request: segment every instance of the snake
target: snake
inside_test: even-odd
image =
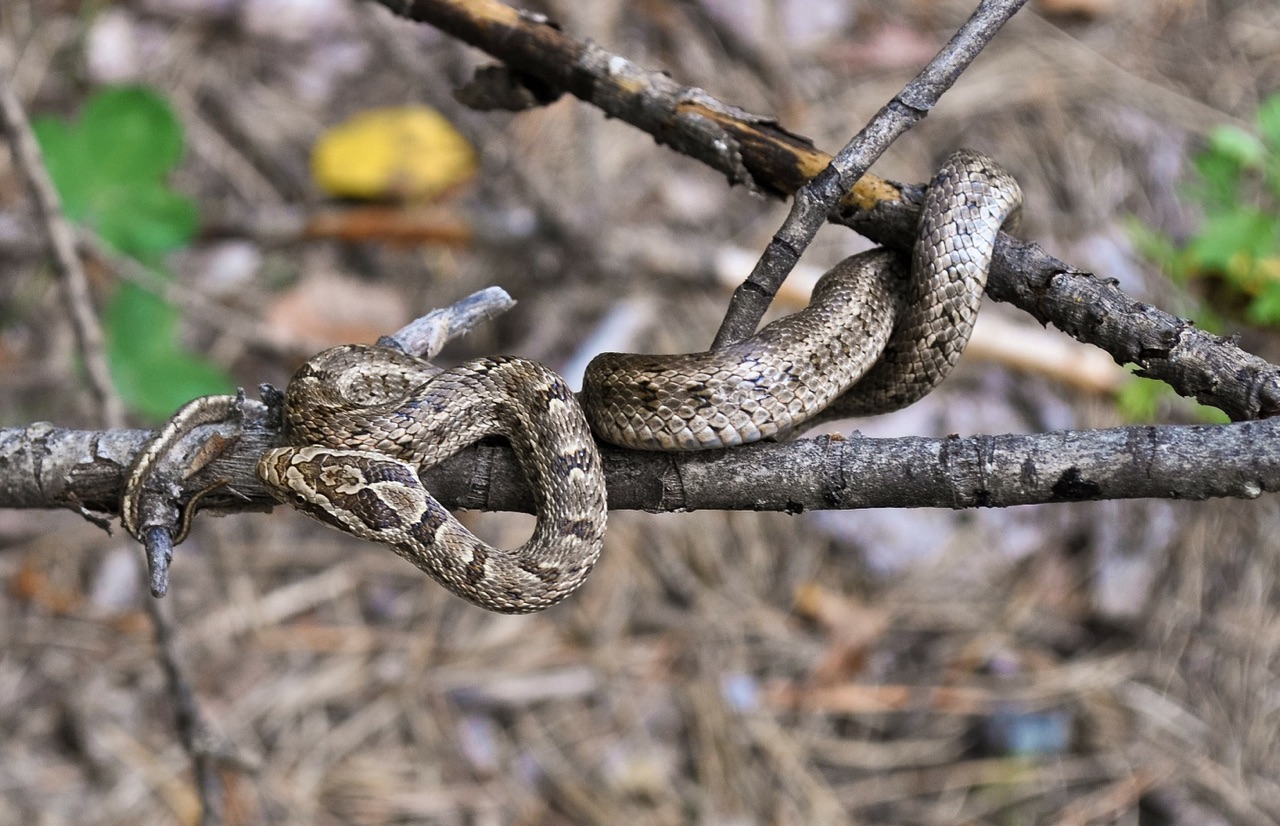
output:
[[[536,362],[512,357],[475,359],[445,370],[391,345],[345,345],[324,351],[301,366],[287,384],[283,404],[284,446],[268,449],[257,464],[258,475],[273,496],[324,523],[391,548],[455,594],[486,609],[506,613],[534,612],[556,604],[581,585],[600,557],[608,508],[604,467],[595,439],[639,450],[704,450],[788,437],[823,417],[882,414],[906,406],[927,394],[953,368],[972,331],[999,232],[1021,209],[1021,192],[1015,180],[987,156],[961,149],[948,157],[928,186],[910,258],[883,247],[849,257],[821,276],[805,309],[770,323],[742,342],[712,351],[680,355],[600,354],[587,367],[581,394],[575,395],[563,378]],[[496,549],[476,537],[425,490],[418,473],[490,435],[507,438],[533,493],[537,518],[529,540],[516,549]]]

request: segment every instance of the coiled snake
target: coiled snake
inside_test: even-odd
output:
[[[510,613],[537,611],[561,600],[580,585],[600,556],[607,512],[604,471],[591,431],[608,442],[645,450],[689,450],[731,446],[795,432],[820,414],[864,415],[895,410],[920,398],[940,381],[956,362],[971,333],[999,229],[1022,202],[1018,184],[989,158],[964,149],[952,155],[935,176],[928,190],[909,268],[896,253],[881,249],[847,258],[821,278],[806,309],[768,325],[750,339],[722,350],[675,356],[603,354],[590,364],[578,399],[561,378],[533,361],[489,357],[444,370],[391,347],[346,345],[317,354],[294,374],[284,396],[284,431],[289,446],[268,450],[257,465],[259,475],[273,495],[325,523],[389,547],[455,593],[487,609]],[[536,499],[537,521],[532,537],[515,551],[491,548],[469,532],[423,488],[417,473],[491,433],[508,437]]]

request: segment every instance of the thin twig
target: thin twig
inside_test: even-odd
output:
[[[935,57],[836,154],[826,168],[796,192],[788,216],[767,247],[748,278],[735,290],[711,348],[724,348],[752,336],[781,285],[844,196],[896,139],[924,118],[942,96],[1013,14],[1025,4],[1026,0],[983,0],[968,20]]]
[[[8,136],[16,163],[26,180],[42,226],[47,234],[54,263],[92,392],[108,427],[121,427],[124,423],[124,406],[113,384],[106,358],[102,330],[93,308],[87,279],[77,253],[74,231],[62,212],[60,198],[44,163],[41,151],[22,106],[9,80],[12,75],[7,47],[0,43],[0,126]]]
[[[217,759],[208,746],[212,739],[195,694],[181,665],[174,632],[174,619],[169,615],[168,602],[157,599],[146,599],[148,612],[152,620],[159,659],[166,678],[180,740],[191,761],[195,783],[201,807],[200,826],[218,826],[223,822],[222,809],[223,788]]]
[[[447,307],[439,309],[418,318],[390,336],[379,338],[379,345],[396,347],[427,360],[435,357],[449,341],[465,335],[478,326],[506,312],[515,305],[515,300],[501,287],[490,287],[470,295]]]

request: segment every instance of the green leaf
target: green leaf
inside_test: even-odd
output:
[[[32,128],[43,155],[46,167],[60,196],[64,212],[73,221],[83,221],[91,193],[98,185],[96,178],[98,172],[91,160],[91,154],[78,129],[59,118],[41,117],[33,120]]]
[[[157,181],[177,167],[183,152],[183,132],[180,122],[168,102],[151,90],[136,85],[103,89],[87,102],[80,120],[80,127],[85,141],[96,149],[96,160],[106,175],[114,182]]]
[[[1184,283],[1206,277],[1222,277],[1210,284],[1211,292],[1230,313],[1242,310],[1249,322],[1280,327],[1280,92],[1261,104],[1256,117],[1261,138],[1236,127],[1221,126],[1210,133],[1204,150],[1192,158],[1196,177],[1182,192],[1204,211],[1204,221],[1197,233],[1183,243],[1134,221],[1128,229],[1136,250],[1168,272],[1172,280]],[[1128,419],[1151,420],[1172,394],[1160,383],[1136,379],[1117,393],[1117,407]],[[1203,302],[1190,313],[1203,328],[1222,332],[1229,325]],[[1203,421],[1226,421],[1226,415],[1213,408],[1184,401],[1178,404]],[[1194,303],[1194,291],[1182,297]]]
[[[167,101],[143,87],[118,87],[101,90],[87,102],[78,123],[49,117],[37,120],[33,127],[69,218],[92,227],[113,248],[155,267],[163,254],[187,245],[196,233],[198,217],[194,202],[172,189],[165,179],[182,158],[183,128]],[[178,312],[163,301],[131,284],[122,284],[107,304],[104,314],[108,360],[115,383],[130,407],[159,419],[195,396],[230,391],[232,383],[221,369],[183,350],[177,342]]]
[[[155,296],[130,283],[123,283],[116,291],[104,309],[104,328],[108,337],[108,355],[112,361],[142,361],[154,358],[155,353],[171,348],[178,320],[178,313],[174,308]]]
[[[175,341],[179,313],[174,308],[134,285],[123,283],[106,307],[104,323],[108,338],[107,353],[112,375],[117,387],[130,407],[154,418],[164,418],[186,401],[201,395],[230,392],[234,383],[221,369],[177,348]]]
[[[1208,138],[1209,151],[1221,157],[1228,158],[1238,167],[1259,167],[1266,155],[1266,149],[1261,140],[1249,132],[1234,126],[1218,126],[1211,131]]]
[[[179,351],[175,351],[147,362],[122,364],[118,371],[113,365],[113,372],[123,395],[134,409],[154,419],[164,419],[180,406],[196,397],[212,394],[226,394],[234,391],[233,384],[222,370],[199,358]]]
[[[1257,112],[1257,121],[1264,140],[1269,146],[1273,153],[1280,153],[1280,92],[1271,95],[1261,104]]]
[[[1161,401],[1171,395],[1171,391],[1167,384],[1159,381],[1134,376],[1116,392],[1116,403],[1121,416],[1129,422],[1137,423],[1154,421],[1157,417]]]
[[[72,220],[89,225],[116,251],[154,261],[156,255],[185,246],[194,236],[198,218],[194,203],[170,189],[164,179],[181,158],[183,137],[180,123],[168,103],[153,92],[138,86],[103,89],[89,100],[78,122],[71,123],[55,118],[39,118],[33,127],[67,214]]]
[[[1280,209],[1275,203],[1280,200],[1280,149],[1269,155],[1264,168],[1264,185],[1272,200],[1273,207]]]
[[[1247,315],[1248,319],[1255,323],[1280,326],[1280,282],[1269,279],[1247,307]]]
[[[1193,160],[1193,165],[1198,175],[1198,183],[1188,192],[1194,199],[1199,201],[1211,212],[1217,209],[1228,208],[1239,201],[1238,191],[1240,183],[1242,168],[1237,159],[1231,156],[1210,151],[1199,153]]]
[[[1276,241],[1276,218],[1255,208],[1240,205],[1236,210],[1211,216],[1188,247],[1194,259],[1204,267],[1217,270],[1231,277],[1247,279],[1252,274],[1253,263],[1269,254]]]
[[[1177,396],[1169,385],[1161,381],[1135,375],[1116,392],[1117,407],[1123,419],[1135,423],[1151,422],[1157,419],[1162,405],[1174,403],[1187,414],[1207,423],[1228,423],[1230,418],[1216,408]]]
[[[119,251],[152,262],[161,254],[185,247],[194,238],[198,225],[198,213],[191,200],[161,184],[140,184],[128,187],[119,186],[99,191],[91,206],[90,221],[104,240]]]
[[[1194,415],[1200,420],[1209,424],[1228,424],[1232,421],[1227,414],[1218,408],[1203,404],[1195,403],[1194,408]]]

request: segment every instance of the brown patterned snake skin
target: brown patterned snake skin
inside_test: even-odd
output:
[[[1018,184],[986,156],[962,149],[951,156],[930,183],[909,270],[895,253],[880,249],[848,258],[822,277],[807,308],[765,327],[749,340],[720,351],[681,355],[602,354],[589,365],[579,400],[560,377],[534,362],[510,358],[479,359],[445,371],[390,347],[336,347],[309,360],[290,380],[285,398],[285,447],[267,451],[257,467],[272,494],[325,523],[389,547],[460,596],[490,610],[515,614],[548,608],[579,587],[602,550],[607,508],[602,464],[592,436],[636,449],[685,450],[725,447],[793,433],[819,416],[880,414],[908,405],[926,394],[951,370],[969,338],[983,292],[996,235],[1022,202]],[[509,439],[537,501],[537,524],[529,541],[516,550],[493,549],[471,534],[421,486],[416,469],[438,463],[486,435],[497,433]]]
[[[603,543],[607,509],[603,465],[582,409],[565,381],[538,363],[512,358],[483,358],[443,371],[418,358],[388,347],[342,346],[320,353],[297,370],[286,389],[284,428],[287,439],[296,446],[265,451],[257,472],[273,494],[313,517],[359,537],[384,544],[460,596],[484,608],[505,613],[527,613],[551,606],[576,589],[595,565]],[[493,549],[474,536],[423,488],[416,469],[434,465],[491,433],[508,437],[533,492],[538,516],[532,537],[517,550]]]

